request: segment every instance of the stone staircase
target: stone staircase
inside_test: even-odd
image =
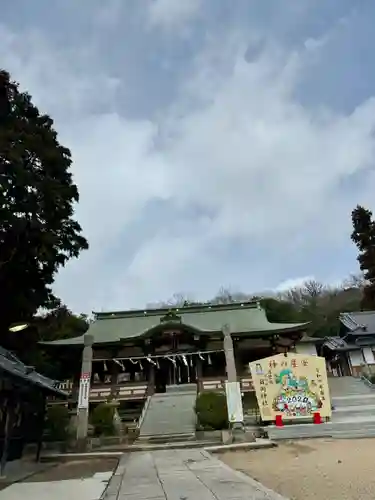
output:
[[[196,385],[187,384],[185,385],[171,386],[167,388],[167,392],[160,394],[154,394],[151,398],[142,422],[140,428],[138,441],[144,441],[158,443],[177,441],[187,441],[195,439],[196,419],[194,408],[196,399]]]
[[[313,438],[325,437],[340,438],[350,438],[375,437],[375,392],[360,379],[351,377],[333,377],[328,379],[333,407],[332,418],[330,422],[317,425],[310,423],[290,424],[280,428],[273,426],[265,427],[264,429],[271,440]]]

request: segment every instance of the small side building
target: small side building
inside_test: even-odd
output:
[[[43,435],[47,398],[52,397],[60,399],[67,399],[68,394],[61,390],[58,386],[58,382],[45,377],[20,361],[15,355],[0,346],[0,473],[3,474],[6,462],[21,458],[25,445],[32,443],[37,445],[37,459],[39,459]]]
[[[338,336],[325,338],[322,348],[322,352],[327,361],[327,370],[330,375],[337,376],[353,376],[360,377],[364,370],[371,373],[375,373],[375,311],[364,311],[362,312],[344,312],[339,314],[340,327]]]

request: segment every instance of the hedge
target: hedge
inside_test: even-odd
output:
[[[219,430],[228,428],[228,420],[226,396],[222,393],[209,391],[205,391],[200,393],[197,397],[195,408],[199,427],[205,430]]]

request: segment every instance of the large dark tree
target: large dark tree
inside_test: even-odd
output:
[[[88,248],[88,243],[81,233],[81,227],[74,218],[74,207],[79,198],[77,186],[73,183],[70,169],[72,161],[70,151],[59,144],[52,120],[48,115],[42,114],[32,102],[29,94],[20,91],[18,86],[5,71],[0,71],[0,288],[1,292],[0,311],[0,331],[5,339],[9,324],[14,322],[29,321],[40,307],[51,308],[59,304],[51,289],[56,273],[70,258],[77,257],[82,250]]]
[[[357,258],[360,265],[360,269],[364,273],[365,283],[363,291],[362,309],[375,309],[375,224],[373,220],[371,211],[359,205],[352,211],[352,217],[353,231],[351,237],[359,250],[359,254]]]

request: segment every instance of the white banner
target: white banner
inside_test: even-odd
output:
[[[91,374],[89,373],[82,373],[80,379],[79,391],[78,400],[78,409],[87,409],[89,408],[89,404],[90,384]]]
[[[242,400],[240,382],[225,382],[225,387],[227,402],[228,413],[229,423],[244,422]]]

